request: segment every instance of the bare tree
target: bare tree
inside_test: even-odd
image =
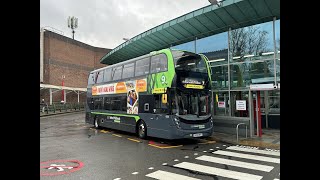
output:
[[[268,43],[267,42],[267,38],[268,32],[264,30],[260,30],[260,28],[251,26],[250,27],[240,28],[232,31],[231,34],[231,40],[232,52],[233,56],[239,56],[247,54],[258,54],[261,52],[266,51]]]
[[[267,48],[268,44],[267,38],[268,32],[264,30],[260,30],[260,28],[255,26],[256,27],[250,26],[252,27],[247,27],[238,29],[231,31],[231,50],[233,57],[240,56],[236,61],[244,61],[247,63],[234,64],[231,72],[236,71],[237,87],[244,87],[244,76],[247,76],[248,79],[252,79],[251,75],[250,70],[255,69],[264,69],[264,74],[267,74],[267,64],[263,63],[250,63],[250,59],[243,58],[244,55],[253,55],[251,54],[257,55],[268,50]],[[242,99],[241,91],[233,97],[237,99]],[[239,115],[242,116],[242,114]]]

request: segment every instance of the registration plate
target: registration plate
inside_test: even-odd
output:
[[[197,133],[192,135],[194,136],[192,137],[200,137],[204,135],[201,133]]]

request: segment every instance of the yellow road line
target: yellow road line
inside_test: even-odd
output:
[[[212,144],[217,142],[215,141],[209,141],[202,143],[197,143],[200,144]]]
[[[109,131],[104,130],[100,130],[100,132],[104,133],[108,133]]]
[[[126,139],[136,142],[139,142],[140,144],[141,141],[135,139],[129,138]]]
[[[119,137],[123,137],[121,135],[113,134],[112,135]]]
[[[157,148],[164,149],[171,148],[180,147],[184,145],[172,146],[167,146],[163,147],[152,144],[148,144],[149,145]]]

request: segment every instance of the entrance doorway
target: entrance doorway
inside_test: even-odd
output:
[[[255,135],[258,135],[260,138],[263,133],[263,129],[280,129],[280,90],[255,90],[257,91],[252,91],[252,100],[253,112],[252,117],[256,131],[255,130]]]

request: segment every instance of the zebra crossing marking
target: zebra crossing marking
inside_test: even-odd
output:
[[[253,155],[240,153],[231,152],[227,151],[219,150],[211,153],[216,154],[222,155],[235,157],[248,159],[262,161],[276,163],[280,164],[280,159],[276,158],[273,158],[262,156]]]
[[[216,175],[224,177],[236,179],[241,180],[260,180],[264,177],[260,176],[251,174],[240,172],[222,169],[208,166],[201,165],[193,163],[185,162],[180,163],[173,166],[176,167],[196,171],[208,174]]]
[[[148,177],[149,177],[160,180],[201,180],[199,179],[193,178],[191,177],[178,174],[165,171],[159,170],[158,170],[154,172],[146,175]]]
[[[262,154],[269,155],[280,156],[280,152],[270,151],[255,149],[243,148],[235,146],[229,146],[231,147],[227,147],[226,149],[231,150],[241,151],[245,152],[249,152]]]
[[[266,172],[270,172],[274,167],[272,166],[262,165],[258,164],[250,163],[239,161],[227,159],[214,157],[210,156],[203,155],[194,159],[210,162],[211,162],[215,163],[228,165],[243,168],[257,170]]]

